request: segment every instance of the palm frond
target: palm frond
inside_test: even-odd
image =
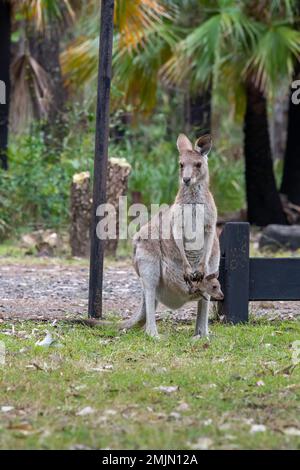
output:
[[[179,33],[169,20],[168,12],[164,17],[163,21],[157,20],[157,16],[153,13],[149,20],[141,21],[140,26],[144,25],[143,35],[137,40],[128,42],[123,35],[123,25],[118,26],[115,35],[113,58],[114,90],[118,95],[118,101],[122,95],[123,102],[141,106],[142,111],[147,112],[153,108],[156,102],[156,93],[158,82],[158,72],[161,66],[169,57],[172,49],[178,40]],[[89,82],[94,82],[97,76],[98,53],[99,40],[97,35],[92,34],[91,37],[81,37],[72,42],[69,46],[61,55],[61,63],[64,77],[67,86],[76,87],[83,86]],[[145,6],[158,7],[157,14],[161,14],[165,11],[158,8],[159,2],[148,0],[143,0],[136,2],[126,2],[125,6],[127,10],[124,14],[126,18],[136,10],[142,9],[142,15],[146,15]],[[116,5],[123,6],[123,2],[119,0]],[[128,11],[128,5],[133,6]]]
[[[21,132],[34,117],[42,119],[46,119],[49,111],[51,96],[51,90],[49,78],[45,71],[32,56],[25,52],[17,57],[12,64],[11,70],[13,87],[12,94],[11,109],[10,113],[11,117],[11,124],[15,132]]]
[[[69,23],[74,20],[75,14],[69,0],[23,0],[19,1],[15,0],[15,6],[19,12],[21,12],[27,20],[31,22],[38,30],[44,30],[49,21],[54,18],[64,23]]]
[[[148,35],[147,32],[163,22],[164,19],[172,20],[172,14],[171,9],[166,8],[162,1],[158,0],[119,0],[116,2],[115,17],[115,23],[120,34],[119,36],[120,48],[126,48],[129,50],[135,49],[138,45],[144,44]]]
[[[262,35],[245,68],[244,74],[255,76],[255,81],[257,86],[264,90],[271,89],[282,80],[283,76],[291,78],[293,73],[295,60],[299,60],[300,56],[300,33],[291,27],[283,25],[271,25],[270,27],[266,26]]]
[[[240,47],[249,51],[257,39],[259,32],[259,24],[244,14],[241,8],[237,3],[230,0],[221,0],[219,6],[219,8],[206,20],[183,39],[177,46],[172,57],[164,66],[161,72],[164,79],[169,82],[173,82],[178,84],[182,83],[186,80],[197,85],[202,85],[207,86],[210,82],[218,80],[218,76],[220,68],[223,62],[223,51],[230,51],[237,54]]]
[[[66,85],[79,87],[96,78],[98,67],[99,39],[98,37],[91,39],[87,37],[79,37],[69,45],[67,49],[63,51],[60,57],[62,70]]]
[[[153,109],[156,103],[157,89],[159,81],[158,73],[162,65],[170,56],[172,50],[178,39],[176,31],[161,25],[152,30],[147,39],[147,46],[144,48],[140,45],[136,51],[128,51],[126,48],[121,50],[116,47],[113,58],[114,82],[116,87],[123,91],[125,104],[129,103],[139,108],[142,112],[147,113]]]

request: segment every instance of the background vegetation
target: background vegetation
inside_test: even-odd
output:
[[[110,156],[126,157],[133,168],[129,183],[129,197],[147,203],[172,202],[177,189],[177,153],[175,144],[178,133],[184,131],[192,138],[208,131],[212,132],[215,145],[210,160],[212,188],[221,214],[248,207],[248,221],[260,226],[274,222],[287,223],[281,192],[291,204],[300,204],[300,152],[295,129],[300,109],[288,107],[290,82],[298,74],[300,49],[299,2],[292,0],[279,1],[187,0],[116,0],[112,98]],[[1,106],[0,140],[2,168],[0,172],[0,238],[5,238],[18,227],[30,226],[62,227],[68,223],[69,192],[72,175],[79,171],[92,170],[95,126],[95,113],[99,26],[99,2],[39,0],[14,1],[0,0],[5,28],[1,29],[1,42],[4,52],[0,65],[0,79],[9,81],[7,106]],[[278,114],[284,120],[278,124]]]

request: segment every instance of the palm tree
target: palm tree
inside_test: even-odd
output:
[[[116,94],[118,105],[131,103],[142,112],[148,113],[152,111],[156,102],[156,94],[159,81],[158,76],[159,71],[164,62],[169,58],[178,38],[173,26],[173,20],[177,13],[176,6],[171,2],[164,2],[160,0],[138,0],[132,1],[116,0],[115,17],[115,36],[113,58],[113,70],[114,76],[112,92]],[[84,84],[96,82],[99,44],[98,21],[97,9],[94,1],[90,0],[81,22],[80,29],[85,31],[85,36],[81,35],[69,44],[61,56],[61,61],[66,83],[71,88],[77,89]]]
[[[22,21],[19,27],[21,31],[21,36],[18,46],[18,51],[12,63],[12,74],[13,90],[12,113],[13,125],[15,130],[23,129],[26,124],[34,117],[45,119],[52,126],[62,113],[64,109],[66,95],[62,78],[60,63],[60,42],[62,27],[68,25],[74,17],[74,13],[68,0],[59,1],[55,0],[47,0],[42,2],[38,0],[14,0],[13,4],[15,13],[21,15]]]
[[[291,93],[289,105],[288,128],[288,134],[286,150],[285,154],[283,175],[280,192],[287,196],[289,202],[300,207],[300,143],[299,134],[300,112],[300,105],[293,102],[292,95],[295,91],[295,89],[291,88]],[[295,69],[295,73],[294,78],[298,80],[300,79],[300,63],[298,63]]]
[[[284,165],[283,174],[280,191],[287,197],[288,202],[294,206],[299,206],[297,207],[291,207],[297,211],[299,221],[300,191],[300,143],[298,133],[299,133],[300,111],[300,106],[294,103],[292,96],[295,91],[291,86],[288,119],[288,133],[286,149],[284,159]],[[300,80],[300,64],[299,60],[296,64],[294,72],[294,80]],[[299,21],[300,7],[300,2],[297,0],[295,7],[295,20]],[[299,31],[299,23],[295,22],[295,26]]]
[[[215,95],[222,80],[223,90],[227,88],[229,98],[233,96],[235,101],[245,101],[244,126],[244,143],[246,184],[249,222],[259,225],[265,225],[269,223],[282,223],[286,222],[274,178],[268,125],[266,97],[283,78],[290,79],[293,69],[293,64],[300,52],[300,34],[294,28],[292,10],[293,2],[288,0],[284,2],[272,1],[266,9],[266,3],[253,1],[244,4],[229,0],[219,0],[213,2],[215,8],[209,8],[206,21],[188,35],[178,44],[172,57],[164,67],[164,74],[167,79],[179,83],[188,77],[192,85],[212,86]]]
[[[267,106],[266,99],[262,91],[250,81],[246,85],[246,100],[247,104],[244,122],[244,145],[245,167],[246,192],[247,196],[248,218],[250,223],[260,226],[264,226],[272,223],[285,224],[286,220],[277,189],[273,169],[273,163],[268,125]]]
[[[61,2],[57,0],[42,1],[38,0],[0,0],[0,35],[1,47],[0,70],[0,79],[6,83],[7,102],[5,106],[1,105],[0,112],[0,158],[2,168],[8,169],[7,150],[9,119],[9,107],[10,109],[11,123],[15,130],[23,128],[32,116],[45,118],[53,122],[57,116],[63,110],[64,98],[64,88],[60,70],[59,55],[59,43],[58,26],[63,22],[64,24],[73,17],[73,11],[68,0]],[[22,20],[19,25],[21,32],[21,38],[17,55],[12,62],[11,49],[11,22],[21,14]]]

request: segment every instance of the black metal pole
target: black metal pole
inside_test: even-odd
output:
[[[104,241],[99,239],[96,234],[97,221],[96,211],[98,206],[106,202],[106,187],[109,131],[109,112],[112,56],[113,34],[114,0],[101,0],[101,14],[100,35],[99,58],[98,87],[96,126],[95,150],[94,171],[93,202],[91,224],[91,244],[90,267],[89,296],[89,304],[88,313],[90,317],[99,318],[102,316],[102,296],[103,274]]]

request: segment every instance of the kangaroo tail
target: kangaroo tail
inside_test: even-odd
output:
[[[143,324],[145,322],[146,314],[146,309],[145,300],[143,295],[141,307],[130,319],[122,321],[116,324],[110,321],[99,319],[90,318],[86,319],[77,319],[72,322],[74,323],[92,327],[103,326],[111,326],[116,327],[120,330],[125,329],[130,329],[134,327],[139,324]]]

